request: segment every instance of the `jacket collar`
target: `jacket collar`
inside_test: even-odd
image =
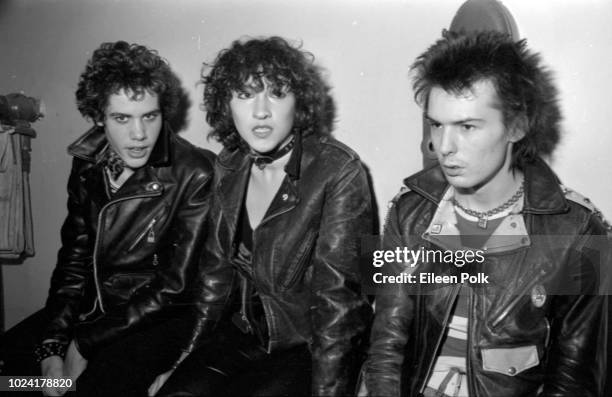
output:
[[[217,164],[224,170],[219,179],[217,189],[226,219],[232,230],[236,230],[239,217],[247,187],[251,164],[250,158],[241,149],[231,151],[223,150],[217,158]],[[303,167],[312,161],[312,156],[308,156],[309,148],[316,137],[310,136],[299,141],[296,145],[285,168],[288,178],[284,179],[261,222],[260,226],[279,215],[289,211],[296,207],[300,200],[296,184],[302,172]],[[304,144],[305,148],[301,149]]]
[[[95,125],[91,128],[68,147],[68,153],[73,156],[94,163],[98,161],[108,143],[104,131],[104,127]],[[149,159],[148,164],[153,165],[166,165],[171,162],[170,155],[170,142],[172,131],[166,122],[165,122]]]
[[[534,162],[528,164],[525,169],[525,196],[523,210],[524,213],[542,214],[564,213],[570,208],[565,198],[558,178],[552,170],[539,156]],[[440,167],[437,165],[421,171],[405,179],[404,183],[407,187],[435,203],[440,204],[449,186],[442,172]]]
[[[430,223],[425,231],[421,236],[424,240],[429,241],[443,248],[453,250],[473,250],[473,248],[465,247],[461,239],[461,234],[457,226],[457,216],[452,201],[452,197],[454,193],[454,188],[450,185],[439,204],[438,205]],[[481,249],[489,253],[505,252],[511,250],[527,246],[531,244],[524,218],[521,214],[524,207],[524,202],[520,200],[510,209],[510,214],[504,217],[501,222],[487,239],[484,243]]]

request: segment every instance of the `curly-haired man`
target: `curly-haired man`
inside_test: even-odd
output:
[[[588,200],[560,184],[558,178],[540,156],[550,155],[559,139],[560,114],[556,93],[549,72],[541,66],[539,56],[528,50],[524,39],[517,42],[498,32],[459,33],[448,32],[413,63],[415,96],[431,126],[432,142],[439,164],[405,179],[406,189],[393,201],[384,233],[383,244],[385,251],[403,247],[418,251],[421,256],[386,264],[388,276],[376,296],[376,313],[367,368],[366,383],[371,396],[600,396],[605,375],[606,293],[602,273],[610,264],[610,243],[605,239],[608,226]]]
[[[102,44],[93,54],[80,78],[76,95],[78,110],[95,125],[68,148],[73,160],[68,185],[68,214],[61,231],[62,244],[53,274],[45,308],[10,330],[3,340],[5,368],[4,374],[35,375],[34,358],[39,362],[42,377],[69,377],[76,382],[76,394],[85,396],[104,395],[134,395],[144,392],[156,373],[175,360],[172,335],[189,329],[185,308],[189,306],[190,286],[199,256],[205,221],[208,212],[213,154],[195,147],[171,131],[168,121],[177,114],[182,93],[180,82],[164,59],[147,47],[121,41]],[[48,387],[44,391],[46,395],[62,395],[65,389]]]

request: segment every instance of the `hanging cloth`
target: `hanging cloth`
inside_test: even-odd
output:
[[[12,260],[17,260],[34,255],[34,248],[32,218],[30,196],[29,176],[30,156],[30,138],[36,134],[29,128],[18,127],[10,130],[4,130],[0,126],[0,261],[5,259]]]

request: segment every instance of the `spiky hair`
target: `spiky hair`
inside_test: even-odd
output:
[[[526,40],[513,41],[509,35],[494,31],[454,32],[444,30],[441,38],[416,59],[410,70],[415,73],[413,84],[416,101],[427,111],[429,93],[433,87],[439,87],[448,92],[458,94],[471,90],[475,83],[484,80],[492,81],[498,97],[506,128],[520,128],[525,134],[524,138],[514,144],[511,165],[512,169],[524,169],[525,164],[542,155],[546,156],[552,154],[560,138],[561,113],[558,102],[558,93],[549,70],[543,66],[539,54],[528,51]]]

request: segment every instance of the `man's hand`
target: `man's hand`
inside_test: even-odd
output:
[[[155,396],[155,395],[161,388],[174,371],[175,368],[173,368],[163,373],[159,375],[158,375],[151,385],[149,386],[148,391],[148,396],[151,397]]]
[[[72,340],[69,345],[67,350],[63,368],[64,376],[71,378],[74,383],[77,379],[86,368],[88,363],[86,359],[82,357],[76,346],[75,340]]]
[[[63,368],[64,362],[60,356],[50,356],[41,361],[41,373],[43,378],[59,378],[63,376]],[[50,387],[45,387],[43,390],[43,395],[48,396],[61,396],[66,393],[66,389]]]

